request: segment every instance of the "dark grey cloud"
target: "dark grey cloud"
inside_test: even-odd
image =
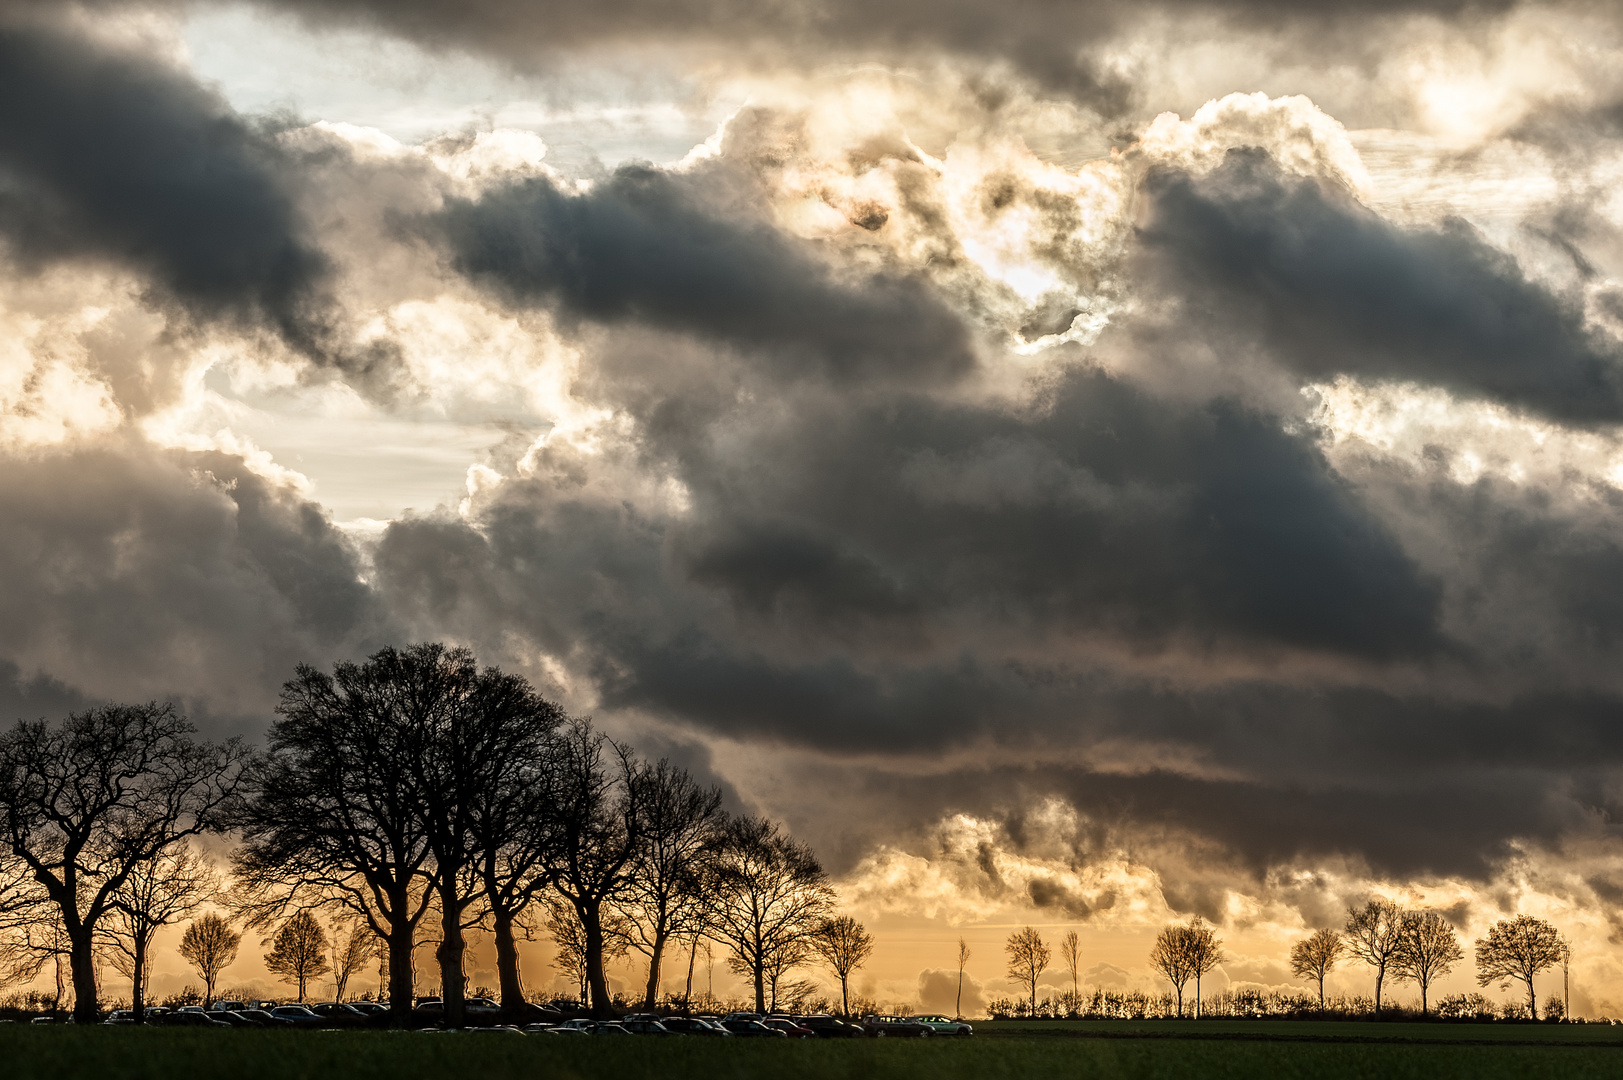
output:
[[[882,273],[842,282],[809,251],[758,219],[717,206],[704,196],[707,176],[683,176],[643,166],[627,166],[584,195],[563,192],[547,178],[533,178],[471,200],[451,198],[442,212],[420,225],[448,249],[455,268],[517,303],[553,305],[567,316],[611,324],[628,322],[707,338],[773,356],[787,377],[822,375],[836,379],[940,380],[967,372],[974,362],[964,326],[918,280]]]
[[[1485,241],[1469,224],[1455,219],[1435,229],[1397,227],[1357,204],[1347,193],[1317,179],[1286,177],[1261,150],[1231,151],[1222,167],[1201,178],[1172,170],[1153,174],[1143,184],[1148,203],[1140,233],[1146,282],[1157,296],[1178,297],[1181,332],[1213,338],[1217,347],[1242,354],[1259,341],[1276,360],[1306,377],[1325,378],[1340,374],[1421,382],[1577,423],[1614,422],[1623,417],[1623,350],[1586,327],[1580,300],[1556,295],[1527,277],[1510,257]]]
[[[328,258],[308,235],[295,201],[299,165],[277,145],[272,132],[233,113],[221,97],[167,64],[143,53],[103,46],[35,20],[0,25],[0,244],[22,267],[36,267],[66,259],[105,259],[136,271],[158,303],[178,305],[197,320],[222,320],[243,328],[267,327],[308,358],[347,370],[362,387],[386,383],[395,355],[386,344],[356,351],[342,344]]]

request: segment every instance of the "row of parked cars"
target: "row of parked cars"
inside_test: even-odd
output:
[[[974,1034],[970,1024],[941,1015],[871,1015],[856,1023],[824,1014],[763,1014],[736,1012],[720,1017],[661,1016],[654,1014],[633,1014],[614,1021],[595,1020],[575,1015],[582,1011],[578,1003],[561,1001],[548,1005],[527,1005],[522,1024],[496,1024],[501,1006],[487,998],[471,998],[467,1000],[467,1015],[472,1030],[496,1030],[526,1034],[619,1036],[623,1035],[767,1038],[832,1038],[966,1036]],[[271,1002],[218,1001],[209,1007],[147,1008],[145,1022],[162,1026],[339,1028],[388,1025],[392,1019],[387,1003],[361,1001],[290,1005]],[[413,1019],[430,1028],[443,1019],[443,1003],[437,998],[420,999],[413,1009]],[[131,1024],[136,1021],[131,1010],[117,1010],[108,1017],[106,1024]]]

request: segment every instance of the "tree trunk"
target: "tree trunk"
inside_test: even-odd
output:
[[[764,963],[758,956],[754,964],[754,982],[756,1013],[765,1013]]]
[[[493,916],[493,927],[501,1008],[504,1013],[514,1017],[518,1016],[526,1005],[514,930],[514,919],[511,914],[498,909]]]
[[[391,1025],[404,1028],[411,1026],[414,1001],[414,928],[393,925],[387,938],[389,989]],[[394,910],[401,911],[405,908],[397,906]]]
[[[1201,976],[1197,971],[1196,982],[1195,1018],[1200,1018],[1201,1012]]]
[[[955,1007],[955,1018],[961,1019],[962,1014],[961,1007],[963,972],[962,968],[960,968],[958,980],[958,985],[956,1002]],[[846,1015],[849,1016],[849,1010],[847,1005]],[[842,985],[842,997],[843,995],[843,983]]]
[[[73,1016],[77,1024],[95,1024],[99,1017],[99,1008],[93,938],[90,928],[81,926],[78,935],[70,935],[70,971],[75,997]]]
[[[297,980],[297,999],[298,1003],[303,1004],[306,997],[306,989],[307,979],[305,967],[301,966],[298,973]]]
[[[1530,1019],[1536,1021],[1538,1017],[1536,1006],[1536,997],[1534,987],[1533,978],[1530,976],[1527,981],[1529,996]]]
[[[849,1019],[850,1015],[848,992],[848,974],[841,974],[841,981],[842,1005],[842,1015]]]
[[[593,1017],[597,1019],[612,1019],[613,1009],[607,985],[604,961],[604,942],[599,905],[595,904],[576,905],[584,930],[586,976],[591,998],[590,1007]]]
[[[461,1028],[465,1021],[464,953],[465,947],[460,921],[461,911],[455,886],[455,873],[442,873],[440,897],[442,940],[437,953],[440,969],[444,1024],[448,1028]]]
[[[1319,999],[1320,1009],[1321,1013],[1324,1009],[1324,975],[1321,971],[1318,979]]]
[[[692,986],[695,967],[698,938],[695,934],[690,953],[690,960],[687,972],[687,977],[683,1003],[685,1012],[689,1011],[691,1002]]]
[[[132,1019],[135,1024],[145,1024],[145,988],[146,964],[146,945],[137,934],[133,940],[132,973]]]
[[[652,1013],[656,1007],[663,953],[667,938],[666,932],[656,930],[655,937],[650,954],[649,973],[643,1009]]]
[[[1377,968],[1377,972],[1375,988],[1375,1014],[1377,1018],[1380,1016],[1382,984],[1384,975],[1384,965]]]
[[[1177,1017],[1181,1019],[1182,1015],[1182,984],[1176,985],[1176,994],[1177,1002],[1176,1007],[1177,1013]]]

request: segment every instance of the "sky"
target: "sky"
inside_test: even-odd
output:
[[[1468,942],[1518,911],[1552,919],[1574,943],[1574,1010],[1623,1015],[1623,137],[1623,17],[1612,4],[1371,0],[1334,6],[1277,0],[1027,2],[328,0],[0,3],[0,716],[54,716],[99,700],[175,699],[208,735],[260,735],[292,670],[430,638],[465,644],[651,756],[667,756],[812,844],[879,946],[858,987],[877,1000],[937,1008],[962,935],[976,1001],[1009,993],[1000,944],[1014,926],[1082,933],[1087,985],[1152,989],[1147,943],[1166,921],[1198,914],[1218,925],[1229,959],[1206,987],[1290,988],[1289,944],[1374,895],[1444,912]],[[1344,967],[1330,990],[1369,993],[1368,972]],[[1468,959],[1432,996],[1474,989]],[[186,978],[173,956],[158,961],[155,991]],[[535,944],[529,983],[548,985],[545,943]]]

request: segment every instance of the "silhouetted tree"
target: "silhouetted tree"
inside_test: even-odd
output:
[[[271,944],[271,949],[264,957],[266,968],[286,981],[297,983],[297,1001],[305,1001],[308,980],[320,976],[329,970],[327,934],[310,911],[301,909],[285,922],[275,936],[262,944]]]
[[[1189,927],[1179,924],[1173,924],[1166,927],[1157,935],[1149,957],[1152,969],[1167,979],[1175,989],[1177,1016],[1182,1017],[1183,988],[1194,974],[1193,953],[1189,941]]]
[[[1073,1007],[1080,1001],[1079,981],[1080,967],[1080,937],[1074,929],[1067,932],[1060,941],[1060,955],[1065,964],[1073,984],[1071,999]]]
[[[961,1005],[963,982],[966,967],[971,955],[970,949],[965,939],[960,937],[958,944],[958,953],[957,957],[958,969],[958,978],[957,995],[955,1009],[955,1018],[962,1019]]]
[[[848,915],[823,920],[817,927],[811,939],[812,948],[837,976],[840,982],[842,1015],[850,1016],[848,986],[850,975],[864,963],[874,949],[874,938],[858,921]]]
[[[1324,1009],[1324,979],[1343,954],[1344,946],[1340,935],[1333,930],[1320,929],[1293,946],[1290,957],[1293,974],[1300,978],[1316,980],[1320,1009]]]
[[[1402,945],[1401,914],[1396,904],[1386,899],[1375,898],[1368,901],[1363,908],[1350,908],[1344,931],[1344,940],[1349,954],[1375,968],[1376,977],[1374,998],[1376,1015],[1380,1012],[1383,984],[1388,968]]]
[[[713,856],[719,835],[722,794],[718,788],[703,788],[685,771],[663,760],[654,765],[636,766],[631,779],[639,808],[637,845],[627,888],[616,906],[632,928],[631,946],[649,957],[649,970],[643,1007],[651,1011],[656,1005],[663,958],[667,943],[675,937],[691,933],[705,922],[707,901],[703,885],[707,861]]]
[[[1032,1016],[1037,1012],[1037,989],[1038,979],[1050,962],[1052,952],[1035,929],[1027,926],[1011,934],[1006,943],[1005,950],[1008,962],[1008,977],[1025,986],[1028,991]]]
[[[556,799],[551,812],[557,831],[551,875],[555,891],[573,907],[583,935],[583,961],[593,1014],[602,1018],[613,1014],[605,971],[605,921],[614,916],[613,905],[629,891],[641,832],[641,789],[633,782],[634,768],[630,750],[593,731],[588,720],[580,719],[565,726],[555,743]]]
[[[304,664],[282,689],[278,720],[271,727],[268,752],[250,771],[252,797],[238,821],[245,841],[232,857],[239,888],[234,903],[253,927],[266,928],[298,907],[338,904],[366,920],[388,951],[390,1012],[396,1026],[410,1025],[414,990],[414,948],[418,927],[430,907],[433,865],[421,808],[425,795],[418,780],[419,731],[402,722],[389,681],[371,665],[339,663],[331,676]]]
[[[1428,988],[1435,979],[1446,975],[1464,955],[1452,926],[1436,911],[1405,911],[1399,916],[1400,945],[1392,960],[1392,971],[1396,977],[1416,982],[1420,991],[1423,1017],[1428,1014]]]
[[[1225,958],[1221,948],[1222,943],[1213,929],[1205,925],[1198,915],[1191,920],[1184,938],[1184,944],[1189,953],[1189,965],[1196,982],[1196,1016],[1200,1017],[1202,1008],[1201,989],[1202,977],[1220,965]]]
[[[178,952],[199,974],[205,985],[205,1003],[211,1003],[220,973],[236,959],[242,935],[234,930],[226,919],[215,913],[208,913],[192,921],[183,935]]]
[[[715,918],[710,934],[731,949],[730,967],[753,982],[756,1011],[765,1011],[768,969],[779,963],[782,954],[798,951],[826,916],[834,898],[825,873],[810,849],[782,832],[778,825],[764,818],[740,817],[730,819],[724,827],[712,879]]]
[[[1500,921],[1491,927],[1486,937],[1475,941],[1475,957],[1478,985],[1484,987],[1496,981],[1514,979],[1524,982],[1527,990],[1530,1017],[1538,1019],[1534,986],[1535,976],[1561,962],[1566,952],[1566,946],[1556,928],[1545,920],[1526,915],[1517,915],[1514,919]]]
[[[366,923],[358,918],[351,918],[345,922],[336,924],[332,938],[331,971],[335,981],[334,1001],[343,1002],[350,979],[362,970],[379,952],[379,941]]]
[[[110,958],[116,970],[132,982],[132,1016],[138,1025],[146,1020],[146,991],[151,941],[159,929],[192,913],[218,891],[218,879],[209,866],[183,840],[134,868],[114,895],[113,909],[107,921],[107,939],[111,942]]]
[[[581,1002],[589,1002],[590,998],[585,930],[573,905],[555,896],[548,896],[541,902],[547,913],[546,926],[556,946],[554,965],[560,974],[572,979],[578,985]],[[604,964],[612,963],[624,957],[629,951],[629,934],[616,915],[611,912],[604,915],[602,957]]]
[[[77,1021],[93,1023],[99,1012],[95,949],[103,918],[113,909],[116,895],[137,868],[184,838],[220,829],[236,795],[244,749],[234,740],[222,745],[193,741],[194,728],[167,705],[108,705],[73,714],[59,723],[21,721],[0,738],[0,842],[27,865],[54,908],[68,945]]]

